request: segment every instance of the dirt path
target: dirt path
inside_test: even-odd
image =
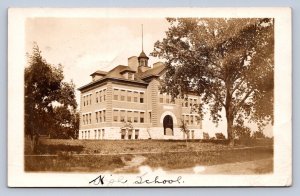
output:
[[[168,170],[167,173],[182,173],[207,174],[223,174],[238,175],[245,174],[249,175],[254,174],[262,174],[271,173],[273,170],[273,159],[271,158],[266,158],[268,159],[263,159],[259,160],[244,162],[229,163],[216,165],[208,166],[198,166],[191,168],[178,169],[172,170]]]
[[[130,159],[132,160],[126,160],[126,159],[123,155],[121,158],[122,162],[125,163],[125,166],[121,168],[115,169],[114,172],[117,173],[125,173],[130,172],[134,170],[138,169],[138,167],[142,165],[142,164],[147,158],[143,156],[139,155],[135,155]]]

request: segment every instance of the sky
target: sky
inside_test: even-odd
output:
[[[151,57],[150,54],[153,51],[155,42],[164,38],[169,25],[165,18],[85,18],[31,18],[26,20],[26,52],[30,54],[34,44],[36,42],[42,52],[43,57],[49,63],[56,66],[62,63],[66,82],[73,81],[77,89],[78,88],[92,81],[90,74],[97,70],[108,71],[118,65],[127,65],[128,58],[132,56],[138,56],[142,49],[142,23],[143,25],[143,44],[144,52],[150,57],[149,61],[149,65],[162,60],[157,58]],[[211,132],[223,132],[226,136],[226,119],[221,120],[217,128],[211,121],[207,114],[203,122],[203,128]],[[268,136],[272,136],[271,125],[264,131]],[[76,97],[78,104],[80,100],[80,92],[76,90]]]
[[[144,40],[144,51],[148,56],[153,51],[155,42],[163,38],[168,27],[168,23],[165,18],[149,19],[121,19],[117,18],[111,19],[105,19],[87,18],[83,19],[67,18],[31,18],[26,21],[26,50],[29,54],[32,53],[33,44],[36,42],[42,52],[42,55],[48,63],[55,65],[62,64],[64,67],[65,80],[69,81],[72,79],[77,88],[91,82],[91,78],[90,74],[98,70],[107,71],[120,64],[127,66],[128,58],[132,56],[138,56],[142,50],[142,25],[143,23]],[[160,60],[151,56],[148,63],[151,65]],[[76,91],[77,102],[79,100],[79,91]]]

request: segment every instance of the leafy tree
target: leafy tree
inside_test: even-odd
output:
[[[234,136],[235,138],[240,139],[250,139],[251,137],[251,132],[250,128],[245,126],[235,125],[233,128]]]
[[[187,125],[183,119],[181,119],[180,130],[185,134],[186,142],[186,147],[188,147],[188,145],[187,141],[188,135],[190,132],[190,130],[189,130]]]
[[[253,132],[252,137],[253,139],[257,139],[260,138],[258,139],[266,138],[265,133],[264,135],[263,131],[255,131],[256,132]]]
[[[211,19],[206,18],[202,19],[198,18],[167,18],[170,25],[165,38],[161,41],[156,41],[152,55],[160,58],[165,59],[166,69],[166,73],[162,83],[162,91],[168,92],[173,97],[184,97],[192,91],[201,97],[202,101],[198,108],[202,118],[204,109],[208,105],[211,117],[214,123],[218,123],[222,117],[221,112],[225,110],[227,122],[227,128],[228,138],[232,145],[234,140],[233,128],[235,124],[243,125],[245,120],[256,123],[262,128],[265,124],[269,122],[273,123],[273,99],[274,77],[274,20],[269,18],[230,19],[224,18]]]
[[[28,65],[25,69],[25,134],[30,135],[31,139],[32,139],[41,134],[49,134],[56,131],[60,128],[67,126],[74,128],[74,120],[77,104],[75,98],[74,86],[73,82],[68,83],[63,81],[64,77],[63,73],[63,69],[61,65],[57,67],[48,64],[42,56],[38,46],[35,43],[32,54],[28,56]]]

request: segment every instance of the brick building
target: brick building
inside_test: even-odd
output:
[[[148,64],[148,58],[143,50],[138,57],[135,56],[128,58],[128,66],[120,65],[107,72],[101,71],[97,71],[91,74],[92,78],[92,82],[79,88],[81,93],[80,112],[80,122],[79,139],[176,139],[199,139],[203,137],[202,127],[202,123],[197,114],[190,108],[200,101],[199,97],[190,95],[185,99],[176,99],[172,101],[170,96],[166,94],[161,94],[159,88],[160,83],[159,79],[164,76],[165,70],[165,66],[162,62],[154,63],[151,68]],[[180,127],[183,119],[189,130],[187,134],[181,131]]]

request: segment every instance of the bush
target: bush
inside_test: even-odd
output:
[[[205,132],[203,132],[203,139],[209,139],[209,134]]]
[[[250,140],[251,138],[251,133],[250,128],[243,126],[239,125],[235,125],[233,128],[234,137],[237,139],[242,140]]]
[[[215,133],[216,139],[220,139],[224,140],[225,138],[224,134],[222,133]]]
[[[264,131],[255,131],[254,133],[253,131],[252,138],[255,139],[261,139],[266,138],[266,137],[263,132]]]

